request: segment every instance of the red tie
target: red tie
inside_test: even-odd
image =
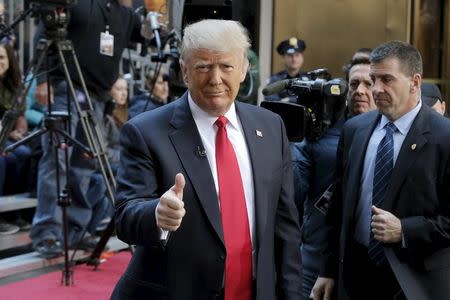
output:
[[[225,243],[227,253],[225,275],[225,300],[232,300],[237,299],[250,300],[252,287],[252,250],[248,218],[242,181],[238,163],[233,147],[227,136],[226,126],[227,120],[224,116],[220,116],[215,123],[218,127],[216,138],[216,159],[219,188],[219,197],[221,210],[221,214]]]

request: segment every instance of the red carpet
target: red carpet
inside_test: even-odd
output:
[[[62,286],[60,283],[62,271],[57,271],[21,281],[5,285],[0,287],[0,299],[5,300],[31,300],[36,299],[57,300],[98,300],[109,299],[111,293],[116,283],[121,275],[124,271],[131,257],[130,252],[121,252],[107,259],[106,262],[102,263],[97,271],[93,271],[93,267],[84,265],[79,265],[75,266],[74,275],[74,284],[71,286]]]

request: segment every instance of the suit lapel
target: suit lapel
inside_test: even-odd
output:
[[[427,142],[427,140],[423,134],[429,131],[429,126],[426,120],[427,116],[429,113],[428,108],[422,107],[414,121],[402,145],[392,173],[392,178],[386,194],[386,196],[381,207],[384,209],[391,210],[395,199],[395,197],[407,175],[410,167],[420,155],[421,149]]]
[[[200,146],[203,150],[202,142],[188,104],[187,97],[185,93],[175,110],[171,122],[174,130],[169,133],[169,137],[179,157],[181,162],[203,208],[206,215],[214,230],[224,245],[223,233],[217,195],[213,178],[207,157],[199,155],[196,151]]]
[[[257,127],[259,123],[251,113],[242,105],[237,101],[235,102],[238,115],[243,128],[245,139],[247,144],[251,162],[254,188],[254,203],[256,220],[255,220],[257,240],[260,241],[263,236],[267,218],[267,200],[264,196],[261,176],[264,174],[264,169],[261,167],[265,165],[264,157],[262,154],[264,152],[261,146],[263,136],[256,133],[262,129]]]
[[[349,157],[348,155],[347,159],[351,165],[353,161],[356,165],[353,167],[347,169],[352,173],[348,174],[349,179],[349,183],[351,187],[351,194],[350,199],[353,199],[347,203],[351,206],[349,210],[345,210],[353,215],[354,209],[359,199],[360,185],[364,163],[367,147],[371,136],[378,122],[380,115],[375,113],[371,114],[367,114],[366,117],[370,118],[367,123],[362,125],[357,128],[354,137],[350,146]]]

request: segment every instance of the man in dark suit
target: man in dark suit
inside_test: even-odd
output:
[[[261,108],[234,101],[248,68],[247,51],[250,45],[245,29],[238,22],[219,20],[204,20],[185,27],[181,56],[181,65],[188,92],[178,100],[160,108],[139,115],[124,125],[121,136],[122,151],[118,179],[116,210],[116,225],[119,238],[128,243],[137,245],[131,262],[113,292],[112,299],[301,299],[301,276],[299,248],[300,232],[293,196],[293,182],[289,146],[282,121],[278,116]]]
[[[338,148],[337,184],[329,212],[329,241],[321,274],[313,289],[314,299],[330,299],[335,284],[339,298],[364,299],[446,299],[450,293],[448,281],[450,261],[450,122],[422,103],[421,98],[422,62],[420,54],[412,45],[395,41],[380,45],[371,54],[370,74],[373,81],[372,93],[379,111],[370,112],[353,118],[345,124]]]

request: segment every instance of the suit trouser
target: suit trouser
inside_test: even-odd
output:
[[[400,287],[398,282],[387,260],[379,266],[376,266],[370,259],[368,255],[368,248],[356,242],[354,242],[350,250],[348,257],[346,265],[347,270],[344,276],[344,283],[349,299],[386,300],[402,300],[406,298]]]

